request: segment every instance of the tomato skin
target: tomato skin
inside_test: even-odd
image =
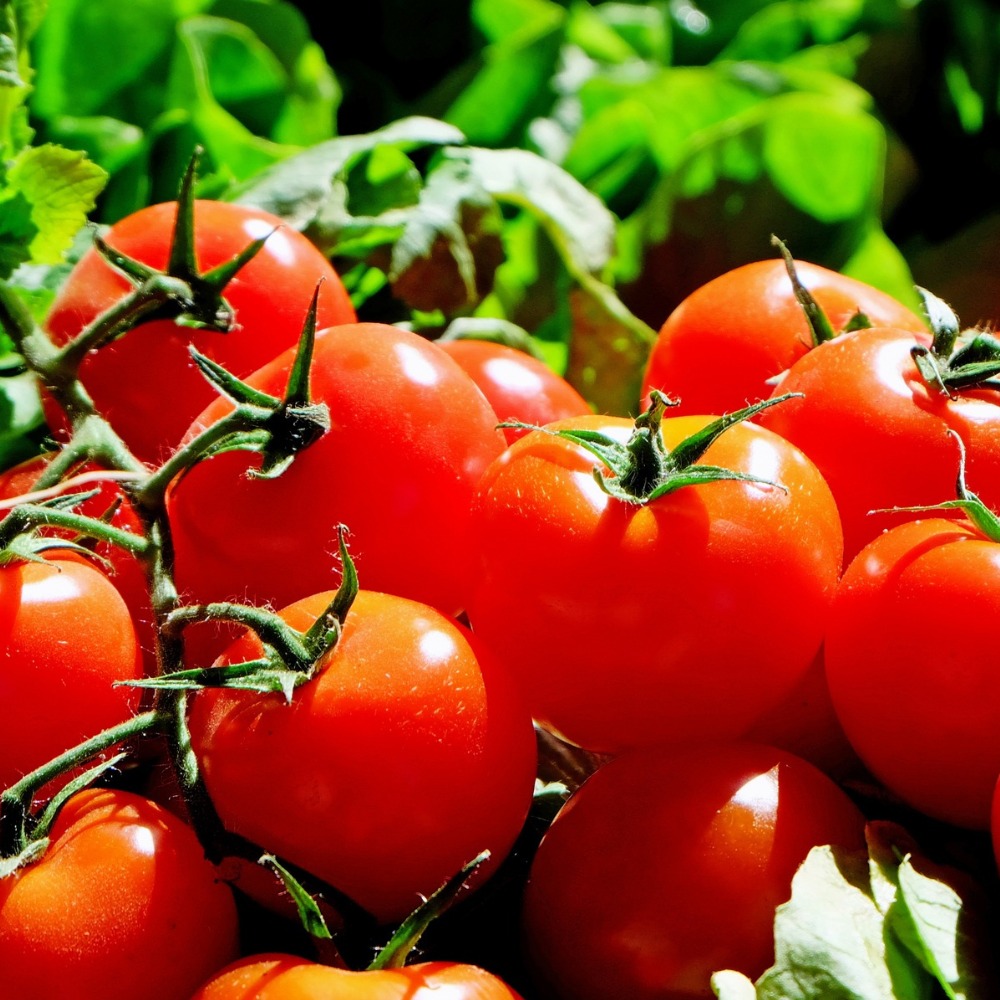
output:
[[[746,423],[725,431],[705,453],[703,463],[742,471],[783,484],[786,488],[728,481],[681,489],[642,506],[607,497],[592,479],[596,459],[580,447],[544,431],[535,431],[510,447],[483,475],[473,506],[474,539],[481,559],[477,586],[468,607],[469,622],[525,688],[536,721],[587,750],[613,753],[638,745],[695,738],[736,738],[789,692],[808,669],[822,642],[825,614],[840,574],[841,540],[835,504],[817,470],[796,448],[774,435]],[[592,416],[550,425],[598,430],[625,441],[633,424],[621,418]],[[671,448],[708,421],[707,416],[665,419],[661,432]]]
[[[317,335],[312,376],[313,399],[329,405],[332,429],[299,455],[279,479],[251,480],[244,473],[259,458],[232,451],[197,465],[168,495],[168,511],[176,542],[178,583],[187,600],[243,599],[280,606],[337,584],[335,524],[346,523],[360,579],[365,588],[396,593],[455,613],[463,607],[474,564],[467,537],[471,494],[481,474],[506,445],[494,412],[470,378],[440,348],[416,335],[381,323],[335,326]],[[274,394],[283,392],[294,352],[288,352],[247,379],[251,384]],[[222,399],[203,413],[189,433],[212,424],[231,408]]]
[[[781,373],[812,348],[812,338],[802,307],[797,301],[783,259],[753,262],[730,270],[701,286],[678,305],[665,322],[654,345],[644,375],[642,398],[647,400],[650,389],[657,388],[681,402],[675,413],[728,413],[771,395],[772,387],[767,381]],[[888,295],[863,282],[808,262],[797,261],[795,265],[799,278],[825,312],[834,330],[840,332],[859,310],[867,315],[873,325],[894,325],[930,341],[926,324],[913,312]]]
[[[590,414],[591,408],[575,388],[540,360],[506,345],[484,341],[466,339],[437,342],[467,373],[483,392],[501,421],[514,421],[539,426],[567,417]],[[516,428],[503,428],[508,444],[523,436],[528,431]]]
[[[43,562],[13,563],[0,568],[0,704],[5,709],[0,731],[0,788],[8,788],[25,774],[99,731],[128,719],[139,706],[138,690],[113,686],[115,681],[139,678],[142,673],[141,656],[129,612],[116,588],[100,570],[73,554],[51,555]]]
[[[519,994],[490,974],[473,966],[444,962],[422,963],[398,969],[357,972],[324,966],[292,955],[270,954],[246,958],[222,970],[200,989],[190,1000],[309,1000],[325,1000],[334,996],[341,1000],[520,1000]]]
[[[863,817],[847,796],[826,776],[794,755],[761,744],[735,743],[649,748],[616,757],[592,775],[565,804],[544,837],[532,865],[524,901],[523,937],[529,965],[546,995],[571,1000],[689,1000],[713,996],[708,980],[715,971],[731,967],[755,979],[772,962],[774,908],[789,898],[792,875],[814,845],[832,843],[848,848],[863,848]]]
[[[147,671],[151,673],[155,670],[155,626],[146,577],[141,564],[135,557],[120,547],[97,542],[94,552],[108,563],[108,575],[126,603],[133,621]],[[141,535],[143,530],[141,522],[117,483],[109,479],[81,484],[76,490],[97,490],[96,495],[86,500],[77,509],[78,513],[101,519],[114,507],[114,513],[109,522],[114,527]],[[0,499],[8,500],[29,493],[51,459],[52,454],[33,457],[0,473]],[[87,467],[79,472],[100,474],[96,468]],[[73,533],[63,532],[68,538]]]
[[[869,544],[847,568],[831,610],[826,649],[826,670],[833,703],[852,746],[874,775],[909,805],[929,815],[960,826],[988,829],[993,786],[1000,771],[1000,748],[996,736],[1000,720],[1000,684],[995,661],[995,639],[1000,622],[1000,546],[983,538],[970,524],[932,517],[893,528]]]
[[[955,431],[966,444],[968,486],[990,506],[1000,505],[1000,391],[993,389],[968,390],[953,398],[931,391],[921,377],[909,352],[918,341],[907,331],[887,328],[854,332],[819,346],[794,364],[774,393],[796,392],[804,395],[763,412],[756,420],[800,447],[818,466],[836,498],[844,531],[846,564],[881,531],[916,516],[908,512],[893,514],[882,512],[891,507],[936,504],[954,497],[960,450],[948,431]]]
[[[6,997],[58,997],[65,1000],[185,1000],[206,977],[237,954],[236,910],[230,891],[216,877],[192,831],[172,814],[146,799],[125,791],[88,789],[73,796],[63,808],[53,828],[51,842],[40,861],[0,881],[0,994]]]
[[[297,691],[290,705],[280,696],[211,689],[197,695],[189,723],[211,797],[227,826],[341,889],[383,921],[400,920],[484,848],[493,856],[477,873],[492,870],[509,850],[521,828],[532,799],[536,758],[534,735],[527,709],[509,680],[466,629],[425,605],[390,595],[361,591],[346,619],[343,634],[316,677]],[[297,628],[305,628],[327,607],[329,592],[300,601],[280,613]],[[235,662],[261,655],[259,639],[245,635],[219,662]]]
[[[324,255],[306,238],[273,215],[251,207],[201,199],[195,202],[195,248],[199,269],[207,272],[279,226],[258,254],[228,284],[223,295],[234,311],[236,325],[227,333],[181,327],[169,320],[151,321],[86,357],[79,374],[96,405],[141,460],[157,464],[176,446],[189,424],[218,394],[197,369],[187,350],[190,344],[240,377],[246,375],[298,341],[310,302],[319,281],[318,325],[323,326],[355,321],[356,316],[344,286]],[[63,285],[47,317],[46,327],[58,345],[67,342],[132,288],[131,284],[93,249],[86,252]],[[166,267],[176,211],[176,201],[145,207],[113,225],[105,238],[109,245],[150,266]],[[51,426],[62,435],[66,430],[65,416],[50,398],[45,411]]]

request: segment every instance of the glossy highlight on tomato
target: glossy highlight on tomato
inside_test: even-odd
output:
[[[66,1000],[185,1000],[207,977],[238,954],[236,908],[230,890],[217,877],[192,830],[171,813],[143,797],[119,790],[86,790],[73,796],[63,807],[51,832],[51,841],[40,860],[0,881],[0,995],[7,997],[48,997]]]
[[[178,444],[191,421],[216,397],[216,391],[199,372],[189,353],[189,345],[242,378],[297,342],[311,300],[319,283],[318,322],[322,327],[356,320],[356,315],[341,280],[325,257],[308,239],[271,214],[249,206],[206,200],[195,200],[195,257],[203,273],[227,261],[255,240],[268,235],[264,248],[228,283],[223,294],[235,314],[235,326],[227,333],[181,326],[170,320],[151,320],[87,356],[79,375],[95,404],[141,460],[159,462]],[[66,343],[131,289],[131,284],[92,248],[85,253],[59,291],[45,322],[56,345]],[[177,208],[176,201],[145,207],[114,224],[103,237],[111,247],[157,269],[166,267]],[[65,432],[65,418],[52,400],[46,400],[46,416],[55,430]]]
[[[864,818],[844,792],[820,771],[793,755],[761,744],[729,743],[650,748],[625,754],[600,767],[570,798],[546,832],[532,865],[524,901],[523,942],[534,978],[544,996],[569,1000],[690,1000],[714,996],[708,981],[715,971],[732,968],[756,979],[772,961],[774,909],[789,898],[792,876],[812,847],[826,843],[854,849],[864,847]]]
[[[328,1000],[333,997],[343,1000],[521,1000],[516,992],[494,976],[473,966],[444,962],[420,963],[401,968],[358,972],[325,966],[292,955],[272,954],[252,956],[223,969],[201,988],[190,1000]]]
[[[727,413],[770,396],[773,387],[768,383],[813,347],[812,334],[782,259],[757,261],[732,269],[699,287],[677,306],[663,324],[646,365],[641,398],[645,399],[653,387],[680,401],[676,414]],[[834,331],[839,333],[860,312],[875,326],[892,325],[931,341],[926,323],[907,307],[867,283],[805,261],[795,261],[797,276],[826,314]]]
[[[340,889],[383,922],[399,921],[483,850],[492,853],[473,879],[494,870],[516,840],[532,800],[536,758],[534,733],[526,707],[508,677],[469,631],[431,608],[403,598],[362,590],[347,616],[343,634],[312,680],[298,689],[290,705],[282,696],[211,688],[197,694],[190,718],[192,738],[211,797],[226,826]],[[307,628],[327,606],[331,593],[306,598],[280,612],[295,628]],[[261,655],[260,639],[249,634],[228,650],[219,663],[251,660]]]

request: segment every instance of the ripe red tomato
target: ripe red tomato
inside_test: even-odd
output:
[[[782,259],[756,261],[729,271],[701,286],[678,305],[663,324],[647,364],[642,391],[644,400],[654,387],[679,400],[678,413],[727,413],[772,395],[767,380],[779,375],[812,347],[812,336]],[[892,325],[924,337],[929,344],[928,327],[917,315],[888,295],[863,282],[807,262],[795,262],[798,277],[825,312],[834,330],[840,332],[858,312],[865,314],[872,325]]]
[[[489,973],[473,966],[444,962],[422,963],[397,969],[357,972],[324,966],[291,955],[271,954],[246,958],[222,970],[204,985],[190,1000],[287,1000],[326,1000],[335,996],[340,1000],[520,1000],[518,993]]]
[[[44,562],[11,563],[0,568],[0,643],[4,652],[0,667],[0,705],[4,706],[0,732],[0,788],[7,788],[27,773],[85,739],[129,718],[139,705],[137,690],[113,686],[115,681],[140,678],[142,672],[141,659],[133,624],[123,599],[108,578],[94,566],[67,552],[62,555],[51,554]]]
[[[278,226],[260,251],[227,285],[223,295],[234,311],[236,326],[227,333],[191,329],[167,320],[151,321],[86,357],[79,375],[97,406],[139,458],[152,463],[161,461],[177,444],[193,418],[217,396],[215,390],[198,371],[187,350],[190,344],[241,378],[297,342],[316,284],[321,281],[317,322],[322,326],[355,321],[355,313],[340,279],[322,253],[302,235],[268,213],[242,205],[203,200],[195,202],[195,248],[199,269],[208,272]],[[88,250],[60,290],[45,323],[57,345],[67,342],[133,287],[94,250]],[[112,247],[154,268],[166,267],[177,205],[171,202],[146,207],[114,224],[104,238]],[[46,416],[57,431],[65,431],[65,417],[53,402],[47,399]]]
[[[544,431],[534,431],[510,447],[483,475],[473,505],[474,546],[481,556],[477,583],[467,609],[470,624],[524,686],[536,721],[588,750],[612,752],[655,741],[738,737],[797,685],[821,645],[826,611],[841,571],[841,535],[834,501],[815,466],[793,445],[758,427],[741,423],[724,432],[704,454],[702,463],[737,470],[782,485],[728,481],[685,487],[645,504],[632,504],[604,494],[591,474],[597,460],[580,446]],[[585,428],[626,441],[633,423],[620,418],[592,416],[554,423],[550,428]],[[704,416],[664,419],[662,436],[670,448],[709,422]]]
[[[886,328],[857,331],[823,344],[797,361],[774,392],[804,394],[761,413],[756,420],[801,448],[818,466],[836,499],[844,532],[846,564],[882,530],[914,517],[913,513],[883,514],[885,508],[934,504],[953,497],[960,450],[948,431],[959,434],[965,445],[969,486],[989,506],[1000,506],[1000,389],[965,390],[953,397],[931,390],[921,376],[909,352],[919,339],[904,330]]]
[[[412,333],[383,324],[357,324],[328,329],[317,334],[312,377],[313,398],[329,406],[332,427],[320,440],[299,454],[284,474],[274,480],[249,479],[245,472],[259,457],[230,451],[198,465],[169,493],[168,509],[176,543],[178,582],[186,600],[243,599],[280,606],[337,584],[335,526],[340,521],[350,529],[352,551],[363,587],[407,596],[453,613],[463,608],[475,560],[468,544],[469,503],[479,476],[506,445],[494,412],[470,378],[437,346]],[[248,378],[254,386],[277,396],[283,392],[294,352],[288,352]],[[220,399],[200,416],[189,434],[208,426],[232,408]]]
[[[510,681],[466,629],[427,606],[392,595],[361,591],[347,616],[342,636],[313,679],[287,704],[282,696],[218,689],[198,693],[190,718],[192,738],[213,801],[226,826],[332,884],[385,922],[401,919],[481,851],[491,849],[490,870],[500,862],[518,835],[532,800],[536,755],[531,718]],[[331,593],[312,596],[285,609],[281,616],[298,628],[307,628],[326,606]],[[219,662],[238,662],[262,655],[258,637],[247,634]]]
[[[94,552],[108,563],[108,574],[128,607],[148,672],[155,669],[155,635],[154,620],[145,572],[137,559],[121,547],[97,542]],[[100,479],[101,470],[89,466],[78,473],[84,479],[70,489],[77,491],[97,490],[96,495],[85,501],[77,509],[78,513],[101,519],[110,509],[115,511],[109,522],[112,526],[137,534],[142,532],[141,523],[118,484],[112,479]],[[10,500],[30,493],[52,455],[39,455],[0,473],[0,500]]]
[[[155,803],[125,791],[87,790],[72,797],[63,808],[51,832],[51,841],[40,861],[0,881],[0,995],[11,998],[28,996],[83,1000],[187,1000],[200,983],[237,954],[236,910],[229,888],[216,877],[191,829]]]
[[[478,340],[467,339],[437,342],[467,373],[483,392],[501,421],[516,421],[533,425],[543,425],[562,418],[588,414],[592,409],[574,387],[540,360],[506,345]],[[516,428],[503,428],[508,444],[524,435],[527,431]]]
[[[991,797],[1000,767],[1000,683],[993,651],[1000,622],[1000,547],[967,523],[932,517],[899,526],[876,538],[848,567],[831,609],[826,647],[826,669],[833,703],[852,746],[875,776],[912,807],[952,824],[988,829]],[[954,627],[939,626],[939,617],[955,622]]]
[[[774,908],[789,898],[792,876],[811,848],[823,844],[862,848],[864,819],[845,793],[825,775],[794,755],[760,744],[738,743],[647,749],[619,756],[593,774],[565,804],[542,840],[531,869],[524,902],[523,937],[531,970],[550,996],[572,1000],[650,1000],[713,997],[709,982],[713,972],[729,968],[756,979],[772,962]]]

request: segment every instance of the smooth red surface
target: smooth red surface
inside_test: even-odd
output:
[[[299,689],[290,705],[282,696],[210,689],[197,695],[190,719],[193,740],[212,799],[227,826],[338,887],[383,921],[399,921],[482,850],[491,849],[492,858],[480,871],[493,869],[509,850],[522,826],[532,799],[536,756],[534,735],[528,712],[509,679],[465,629],[429,607],[394,596],[362,591],[347,617],[342,636],[314,679]],[[281,612],[297,628],[307,627],[329,603],[330,593],[307,599]],[[249,636],[228,651],[224,661],[235,662],[260,656],[260,640]]]
[[[715,971],[734,968],[755,980],[772,961],[774,908],[789,898],[792,875],[812,847],[828,843],[863,849],[863,816],[834,782],[800,758],[764,745],[736,743],[649,749],[617,757],[590,777],[563,808],[547,832],[534,859],[525,896],[523,937],[530,965],[544,995],[573,1000],[687,1000],[714,996],[708,981]]]
[[[151,801],[124,791],[89,790],[76,794],[62,809],[52,832],[52,840],[41,861],[0,882],[0,996],[82,1000],[186,1000],[205,979],[237,954],[237,914],[230,890],[217,879],[192,831],[179,819]]]
[[[589,750],[612,752],[654,742],[739,737],[797,685],[818,652],[841,565],[841,535],[834,501],[815,467],[793,446],[763,429],[743,423],[725,432],[706,452],[702,462],[759,476],[783,486],[727,481],[686,487],[641,506],[608,497],[593,480],[596,459],[578,445],[536,430],[509,448],[484,474],[473,505],[473,539],[481,561],[468,614],[472,627],[522,683],[537,721]],[[633,425],[624,419],[592,416],[551,425],[599,430],[625,441]],[[671,448],[708,422],[705,417],[679,417],[663,421],[663,436]]]
[[[994,653],[1000,621],[1000,544],[985,540],[973,527],[927,515],[927,519],[899,526],[876,539],[858,555],[846,572],[832,607],[826,647],[826,669],[832,699],[846,734],[860,757],[879,780],[912,807],[956,825],[985,829],[989,826],[991,796],[1000,770],[1000,678]]]
[[[218,395],[196,367],[187,350],[190,344],[240,377],[247,375],[298,341],[312,296],[319,282],[318,326],[352,322],[357,318],[341,280],[322,253],[304,237],[267,212],[237,204],[200,200],[195,202],[195,246],[198,265],[203,273],[227,261],[253,241],[274,231],[258,254],[227,285],[223,295],[235,312],[235,327],[226,333],[182,327],[169,320],[150,321],[87,357],[79,375],[98,408],[108,419],[138,457],[153,464],[160,461],[177,445],[191,421]],[[94,250],[87,251],[60,290],[45,323],[56,344],[67,342],[133,287]],[[175,201],[146,207],[116,223],[104,238],[114,248],[152,267],[166,267],[177,205]],[[45,411],[52,427],[65,433],[65,418],[50,398]]]
[[[769,397],[772,387],[767,380],[779,375],[812,347],[812,336],[782,259],[755,262],[733,269],[704,284],[681,302],[665,321],[649,358],[641,395],[644,400],[653,387],[681,401],[676,413],[727,413]],[[799,278],[825,312],[835,332],[840,332],[859,310],[869,318],[871,325],[892,325],[922,336],[929,343],[927,325],[913,312],[888,295],[863,282],[808,262],[797,261],[795,265]]]

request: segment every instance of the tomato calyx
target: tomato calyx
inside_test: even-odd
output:
[[[255,632],[263,643],[264,655],[257,659],[219,667],[198,668],[176,671],[129,683],[135,687],[180,691],[225,687],[267,693],[281,693],[290,702],[295,689],[313,678],[340,638],[344,622],[358,592],[358,577],[346,543],[346,526],[337,525],[338,545],[343,569],[341,583],[325,610],[305,632],[294,629],[278,615],[264,608],[227,602],[180,606],[167,615],[163,627],[165,634],[175,637],[192,624],[207,622],[230,622],[245,626]]]
[[[911,347],[910,353],[923,380],[929,387],[950,398],[963,389],[978,388],[1000,388],[1000,338],[985,330],[971,329],[961,333],[959,321],[953,310],[941,299],[925,289],[919,290],[934,335],[930,347],[919,343]]]
[[[803,311],[810,331],[811,347],[815,347],[824,342],[833,339],[837,334],[826,313],[799,278],[793,258],[785,243],[776,235],[772,235],[771,244],[778,249],[782,256],[793,290],[795,297]],[[845,332],[870,327],[871,323],[863,313],[857,312],[841,332]]]
[[[714,441],[729,428],[791,398],[794,394],[787,394],[759,402],[717,418],[686,438],[672,449],[668,449],[660,432],[662,418],[668,407],[677,403],[658,390],[651,390],[649,407],[636,418],[634,429],[627,441],[622,443],[599,431],[568,428],[564,429],[534,428],[578,444],[599,459],[604,465],[593,470],[594,479],[606,494],[624,502],[640,506],[684,487],[726,480],[753,482],[780,488],[779,484],[734,470],[697,463]]]

